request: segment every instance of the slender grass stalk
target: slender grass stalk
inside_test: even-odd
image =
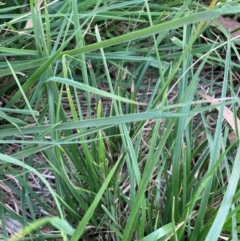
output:
[[[162,240],[237,240],[239,235],[239,143],[239,106],[237,73],[240,67],[237,61],[239,54],[229,31],[219,23],[217,29],[211,25],[211,21],[217,22],[216,16],[226,15],[230,18],[239,12],[239,1],[218,2],[214,0],[207,6],[197,1],[151,1],[141,0],[119,1],[102,0],[94,1],[10,1],[2,1],[0,27],[2,37],[0,41],[0,187],[0,228],[3,240],[110,240],[139,240],[143,241]]]

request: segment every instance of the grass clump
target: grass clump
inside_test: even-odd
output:
[[[227,15],[231,18],[240,11],[238,1],[223,1],[217,5],[214,1],[208,6],[196,1],[146,1],[142,0],[122,1],[44,1],[11,1],[3,2],[0,9],[4,18],[0,25],[2,36],[0,44],[1,123],[0,140],[1,179],[0,208],[2,239],[20,240],[137,240],[141,241],[164,240],[239,240],[239,171],[240,166],[238,109],[239,105],[238,60],[237,40],[232,40],[227,28],[215,19],[220,15]]]

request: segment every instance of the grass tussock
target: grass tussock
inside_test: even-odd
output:
[[[239,1],[213,1],[209,4],[198,1],[146,1],[142,0],[120,1],[99,0],[95,1],[18,1],[9,0],[1,2],[0,75],[0,212],[1,240],[109,240],[123,241],[184,240],[194,241],[207,240],[239,240],[239,199],[240,195],[239,182],[240,158],[239,137],[240,133],[239,108],[239,70],[238,33],[230,24],[238,22]]]

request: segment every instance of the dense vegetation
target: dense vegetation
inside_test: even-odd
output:
[[[239,181],[240,159],[239,137],[240,131],[239,110],[239,65],[238,38],[232,39],[234,28],[216,18],[221,15],[229,17],[229,22],[236,23],[240,9],[239,1],[204,2],[188,0],[122,0],[116,1],[104,0],[66,1],[29,0],[4,0],[0,6],[0,28],[1,32],[0,47],[0,169],[0,198],[1,240],[41,240],[115,240],[119,241],[188,240],[193,241],[238,240],[240,229]]]

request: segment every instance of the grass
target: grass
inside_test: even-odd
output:
[[[0,181],[1,189],[0,196],[1,240],[113,240],[120,241],[137,240],[141,241],[166,240],[238,240],[240,231],[239,178],[240,159],[239,136],[239,92],[238,71],[240,67],[237,40],[231,40],[228,32],[222,25],[217,29],[209,25],[219,15],[237,16],[240,10],[239,1],[212,1],[209,6],[196,1],[146,1],[142,0],[118,1],[101,0],[97,1],[12,1],[2,1],[0,26],[2,37],[0,41],[0,92],[1,96],[0,121]]]

